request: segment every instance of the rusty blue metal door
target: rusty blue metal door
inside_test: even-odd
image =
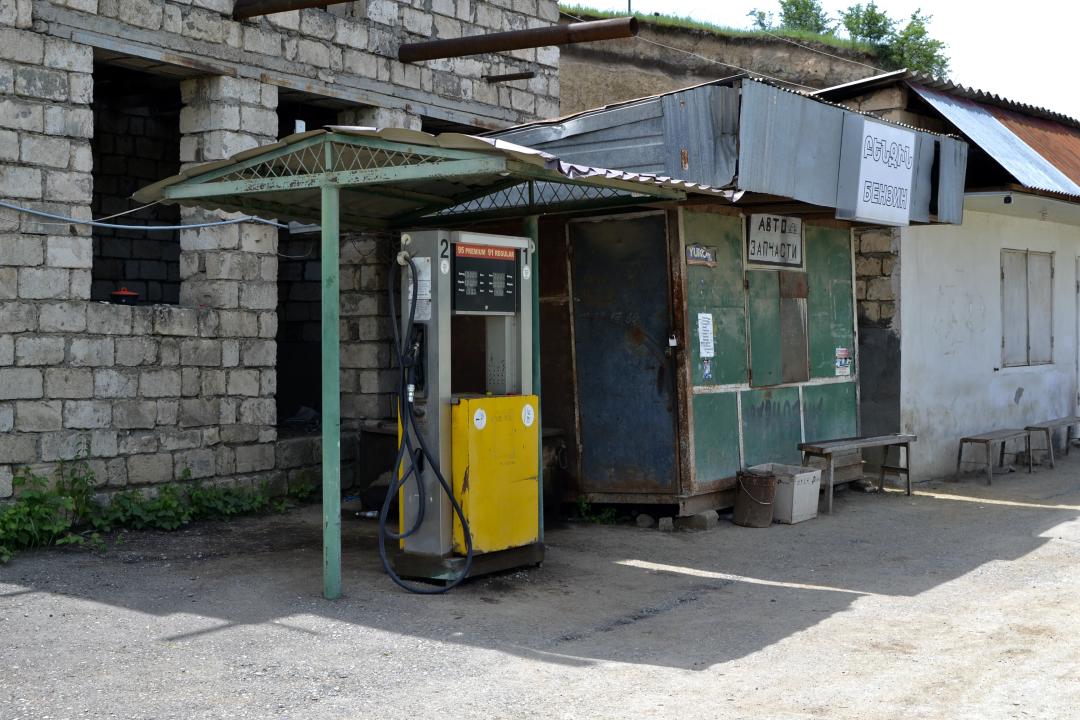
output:
[[[661,214],[622,220],[570,223],[575,349],[581,437],[581,489],[587,493],[670,493],[676,491],[675,409],[673,364],[668,347],[671,317],[665,216]]]

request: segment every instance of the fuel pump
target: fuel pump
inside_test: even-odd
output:
[[[540,531],[541,489],[539,479],[540,423],[538,397],[532,394],[532,323],[531,286],[535,254],[529,238],[427,229],[401,235],[401,248],[391,269],[390,305],[399,373],[397,399],[399,443],[392,481],[380,512],[379,550],[389,576],[406,590],[424,593],[444,592],[469,576],[540,563],[544,557]],[[395,495],[398,500],[397,531],[391,530],[389,512]],[[444,584],[421,587],[405,582],[403,578],[429,579]],[[386,544],[395,540],[398,545],[392,554]]]

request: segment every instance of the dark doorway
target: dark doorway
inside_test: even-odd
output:
[[[93,176],[92,214],[96,219],[109,218],[109,223],[135,225],[177,225],[180,221],[179,205],[155,204],[130,213],[137,205],[130,197],[137,190],[180,171],[179,113],[181,102],[178,79],[100,63],[94,66],[94,134],[92,142]],[[100,228],[94,228],[91,299],[107,300],[112,292],[124,287],[139,293],[139,301],[176,304],[179,299],[179,241],[177,231],[147,233],[146,231]]]

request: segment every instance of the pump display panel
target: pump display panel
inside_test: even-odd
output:
[[[518,249],[496,246],[458,243],[453,246],[453,270],[454,276],[453,309],[455,313],[480,314],[515,314],[518,309]]]

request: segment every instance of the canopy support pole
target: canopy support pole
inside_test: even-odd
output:
[[[541,441],[538,445],[538,462],[537,471],[539,496],[538,500],[539,516],[538,538],[541,544],[544,540],[544,494],[543,471],[543,436],[541,386],[539,277],[539,216],[533,215],[524,218],[524,232],[531,240],[531,256],[529,265],[531,274],[532,336],[532,391],[537,397],[537,423],[540,428]]]
[[[335,185],[323,185],[321,189],[321,323],[322,467],[323,549],[323,595],[328,600],[338,599],[341,593],[341,488],[340,441],[341,431],[340,398],[339,285],[339,188]]]

